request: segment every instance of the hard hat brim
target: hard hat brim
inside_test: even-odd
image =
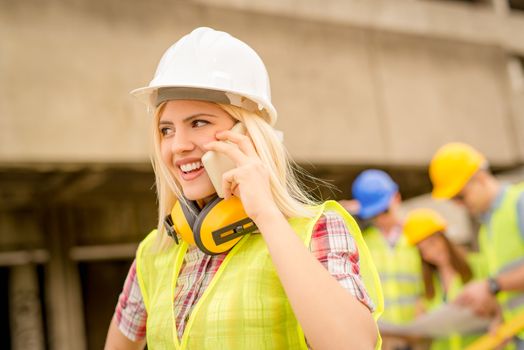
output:
[[[255,96],[250,96],[244,93],[234,91],[216,90],[212,90],[197,86],[179,86],[166,85],[162,86],[144,87],[132,90],[130,94],[137,98],[141,102],[154,109],[160,103],[158,102],[159,90],[164,89],[169,89],[176,92],[172,92],[169,98],[166,98],[159,102],[170,100],[196,100],[235,105],[253,112],[264,111],[263,115],[267,120],[270,125],[274,125],[277,118],[277,113],[274,107],[257,100]],[[244,97],[251,101],[253,106],[248,107]],[[259,106],[263,106],[261,110]]]
[[[442,200],[448,200],[452,198],[457,195],[460,191],[461,187],[454,186],[458,188],[440,187],[434,188],[431,193],[432,198]]]
[[[457,195],[464,187],[475,173],[478,170],[475,168],[467,174],[461,178],[456,177],[454,181],[443,186],[435,186],[433,189],[431,194],[433,198],[438,199],[447,200],[451,199]]]

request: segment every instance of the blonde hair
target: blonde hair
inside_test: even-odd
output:
[[[236,106],[223,104],[216,104],[233,118],[244,123],[258,155],[268,171],[271,191],[276,204],[285,217],[310,217],[314,214],[307,207],[319,204],[308,193],[296,175],[300,174],[312,180],[316,180],[307,174],[292,161],[287,151],[273,128],[259,115]],[[157,228],[158,232],[157,247],[161,249],[170,246],[173,240],[165,233],[164,220],[178,199],[185,203],[185,199],[181,190],[169,170],[163,162],[160,155],[160,133],[158,127],[158,122],[166,103],[165,102],[158,106],[152,119],[153,135],[153,148],[152,163],[155,174],[158,205],[158,219]]]

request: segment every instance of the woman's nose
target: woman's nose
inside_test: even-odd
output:
[[[190,151],[194,149],[194,144],[188,134],[182,131],[180,131],[175,134],[172,145],[172,149],[173,153],[178,154],[182,154],[182,153]]]

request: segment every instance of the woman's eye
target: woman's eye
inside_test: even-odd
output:
[[[162,136],[166,136],[172,133],[173,132],[171,128],[167,127],[162,127],[161,129],[160,127],[160,132]]]
[[[195,127],[200,127],[208,124],[210,123],[204,120],[195,120],[192,122],[192,126]]]

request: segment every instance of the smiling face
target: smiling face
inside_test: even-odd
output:
[[[158,126],[160,138],[160,150],[162,160],[178,183],[185,197],[190,200],[202,200],[214,194],[215,190],[201,162],[201,158],[205,151],[202,146],[218,139],[214,136],[220,131],[231,129],[235,122],[233,118],[216,104],[202,101],[184,100],[173,100],[167,102],[159,118]]]

